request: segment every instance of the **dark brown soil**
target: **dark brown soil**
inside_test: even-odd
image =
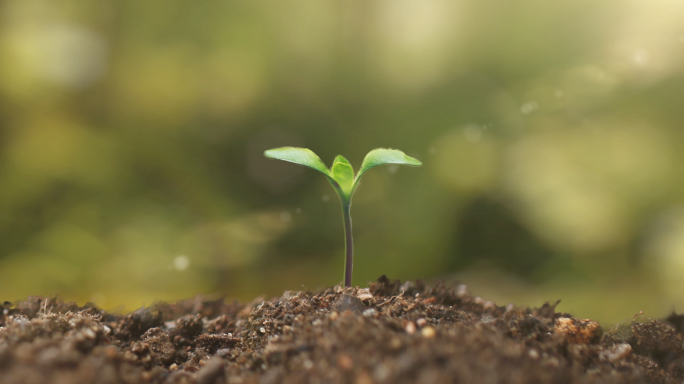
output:
[[[619,325],[603,332],[597,323],[554,311],[556,306],[547,304],[535,309],[503,307],[468,294],[464,286],[425,285],[421,282],[394,283],[383,277],[366,289],[334,287],[317,292],[287,292],[280,298],[243,304],[196,298],[172,304],[159,303],[126,315],[110,314],[91,305],[81,307],[52,298],[32,297],[16,304],[4,303],[0,320],[0,383],[367,383],[681,383],[684,378],[684,316],[674,314],[664,321],[636,317],[632,323]]]

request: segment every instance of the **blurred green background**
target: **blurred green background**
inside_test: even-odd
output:
[[[358,167],[365,153],[376,147],[398,148],[423,161],[423,168],[384,167],[368,172],[354,198],[355,284],[362,286],[386,273],[390,278],[461,281],[475,294],[502,304],[538,305],[561,298],[559,310],[614,323],[643,310],[651,317],[684,310],[684,181],[681,177],[684,111],[684,3],[664,0],[578,0],[501,2],[490,0],[359,0],[248,2],[1,0],[0,5],[0,290],[2,301],[58,293],[69,300],[92,301],[107,309],[132,310],[158,299],[173,300],[216,292],[241,300],[278,295],[285,290],[331,286],[342,281],[344,247],[340,207],[332,188],[320,174],[295,165],[264,159],[263,150],[284,145],[311,147],[328,165],[340,153]]]

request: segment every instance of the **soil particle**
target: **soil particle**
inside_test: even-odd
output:
[[[120,320],[118,325],[114,327],[117,331],[118,339],[139,339],[148,329],[155,327],[163,326],[162,318],[162,314],[159,310],[151,308],[143,308],[125,316]]]
[[[225,376],[224,361],[218,357],[214,357],[207,361],[200,370],[196,373],[195,378],[195,384],[201,384],[225,383]]]
[[[154,352],[157,356],[161,364],[167,367],[175,362],[176,356],[177,354],[175,345],[171,343],[169,334],[162,329],[157,327],[150,329],[143,334],[141,338],[146,345],[145,348]]]
[[[183,383],[187,384],[280,383],[431,383],[452,382],[475,383],[675,383],[684,380],[684,340],[681,333],[684,316],[673,314],[665,321],[637,318],[603,333],[598,323],[555,311],[557,303],[534,308],[518,308],[513,305],[502,306],[469,294],[466,286],[392,281],[384,276],[366,289],[335,287],[315,292],[286,292],[282,297],[243,304],[199,296],[173,304],[159,303],[126,315],[105,312],[90,304],[79,306],[54,298],[32,297],[17,303],[2,303],[0,319],[0,383]]]
[[[603,330],[597,322],[587,319],[577,319],[562,317],[555,320],[554,331],[557,334],[566,336],[568,342],[576,344],[582,344],[599,341]]]
[[[647,323],[633,325],[634,335],[634,340],[632,346],[635,353],[648,357],[660,365],[662,368],[673,376],[680,380],[684,377],[684,362],[681,360],[684,353],[684,340],[674,327],[657,319]]]

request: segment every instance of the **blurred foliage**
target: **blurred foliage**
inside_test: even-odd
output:
[[[354,282],[360,286],[382,274],[403,279],[461,279],[476,293],[500,303],[531,305],[562,298],[561,310],[614,323],[641,310],[656,317],[684,306],[684,183],[681,178],[684,71],[683,3],[662,0],[538,1],[411,0],[238,2],[129,1],[0,0],[0,290],[4,301],[57,292],[69,300],[94,301],[104,307],[133,309],[157,299],[173,300],[213,291],[244,300],[294,289],[334,285],[342,280],[344,243],[336,198],[326,181],[297,166],[265,160],[262,150],[286,145],[311,147],[329,165],[336,154],[344,154],[357,168],[364,154],[376,147],[397,147],[424,162],[423,169],[382,168],[367,175],[356,196],[353,209],[356,254]]]

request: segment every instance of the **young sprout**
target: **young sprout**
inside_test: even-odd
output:
[[[339,154],[335,159],[329,170],[320,158],[312,151],[306,148],[288,147],[282,147],[265,151],[265,157],[290,162],[314,169],[324,174],[340,198],[344,223],[346,261],[345,262],[345,287],[351,287],[353,255],[353,244],[351,218],[351,199],[359,183],[360,178],[365,172],[374,167],[385,164],[398,164],[412,166],[418,166],[423,165],[420,161],[405,154],[401,150],[378,148],[370,151],[365,157],[358,173],[354,177],[354,171],[348,160]]]

